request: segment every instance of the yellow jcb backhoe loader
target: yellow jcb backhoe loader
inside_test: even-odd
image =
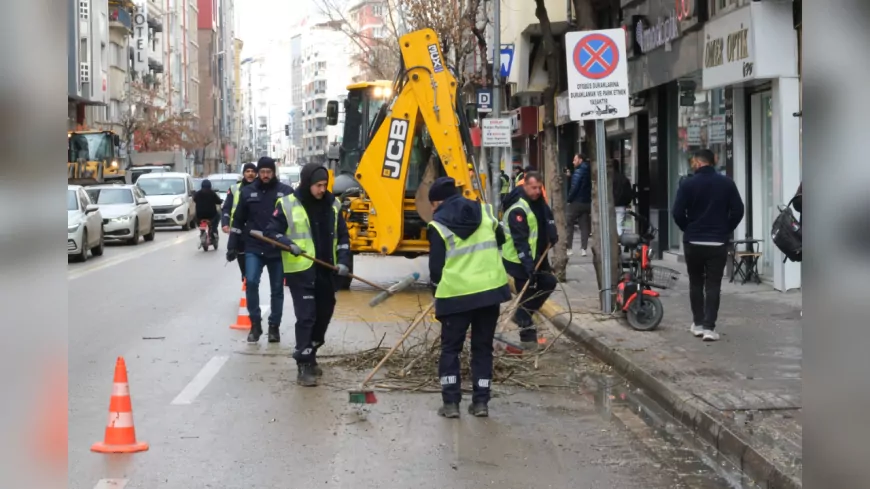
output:
[[[120,138],[114,131],[86,130],[68,132],[68,183],[82,185],[104,183],[115,181],[124,183],[126,174],[126,164],[120,157]]]
[[[453,177],[465,198],[482,201],[484,184],[474,170],[473,147],[457,81],[444,59],[436,32],[423,28],[400,37],[401,59],[398,75],[392,83],[380,81],[351,85],[344,103],[345,113],[343,137],[333,171],[335,176],[332,186],[333,191],[342,201],[353,253],[373,253],[413,258],[429,252],[426,223],[432,219],[432,210],[428,200],[428,191],[435,179],[441,176]],[[338,101],[327,103],[327,118],[329,126],[338,123]],[[341,288],[348,288],[351,282],[346,279]]]

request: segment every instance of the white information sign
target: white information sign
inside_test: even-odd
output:
[[[565,34],[568,80],[569,108],[571,120],[600,120],[626,117],[630,115],[628,77],[625,32],[622,28],[591,31],[570,32]]]
[[[148,55],[150,42],[149,39],[149,29],[147,23],[147,14],[148,1],[140,1],[138,7],[139,7],[132,17],[134,58],[133,63],[133,69],[142,76],[148,71]]]
[[[511,147],[511,135],[512,131],[510,118],[484,118],[482,121],[482,143],[483,147]]]

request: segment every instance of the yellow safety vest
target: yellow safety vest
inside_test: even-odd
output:
[[[230,191],[233,198],[233,201],[231,209],[230,216],[229,224],[232,225],[235,211],[238,205],[241,185],[242,184],[238,183],[230,187]]]
[[[316,256],[315,247],[307,212],[295,196],[291,194],[280,199],[279,201],[285,216],[288,226],[285,235],[310,256]],[[301,256],[295,257],[291,252],[281,251],[284,273],[295,273],[304,271],[312,267],[313,261]],[[341,208],[341,202],[336,198],[333,204],[334,218],[333,263],[337,263],[337,254],[338,240],[337,225]]]
[[[502,257],[509,262],[520,264],[521,262],[510,232],[508,219],[511,212],[515,209],[520,209],[524,214],[528,224],[529,230],[529,244],[532,260],[536,259],[538,232],[538,227],[537,218],[526,201],[521,197],[517,202],[505,211],[503,215],[503,223],[506,241],[502,247]]]
[[[499,257],[496,236],[497,222],[489,204],[482,204],[482,221],[476,231],[466,239],[461,239],[446,226],[435,221],[431,221],[428,226],[436,230],[445,242],[446,248],[446,256],[441,279],[436,289],[435,299],[443,299],[464,296],[496,289],[508,283],[507,275]]]

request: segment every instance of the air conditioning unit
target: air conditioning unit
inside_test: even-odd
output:
[[[80,79],[81,83],[90,83],[90,66],[88,62],[80,62]]]

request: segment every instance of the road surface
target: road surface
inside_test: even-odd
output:
[[[326,372],[319,388],[305,388],[295,385],[296,367],[291,358],[294,320],[291,297],[286,293],[280,345],[246,344],[246,333],[228,328],[235,321],[241,294],[236,264],[225,265],[224,251],[197,251],[197,231],[160,230],[155,241],[132,246],[108,246],[104,256],[68,266],[69,304],[69,487],[146,489],[163,488],[305,488],[318,487],[377,488],[695,488],[746,487],[739,476],[687,439],[677,424],[642,401],[642,396],[562,337],[540,361],[541,373],[525,374],[524,379],[495,385],[490,419],[472,418],[463,409],[460,420],[446,420],[434,414],[441,401],[438,393],[377,392],[379,403],[362,408],[348,404],[348,390],[360,381],[366,371],[352,367],[354,354],[375,347],[384,334],[387,345],[431,297],[425,287],[417,287],[373,310],[366,305],[375,292],[362,286],[339,295],[335,318],[323,350]],[[107,455],[90,452],[90,446],[103,438],[116,357],[123,356],[127,363],[137,438],[150,444],[150,450],[130,455]],[[357,257],[356,272],[377,282],[390,283],[416,270],[426,275],[426,259]],[[266,283],[261,284],[261,302],[268,304]],[[427,322],[426,329],[437,333],[437,323]]]

